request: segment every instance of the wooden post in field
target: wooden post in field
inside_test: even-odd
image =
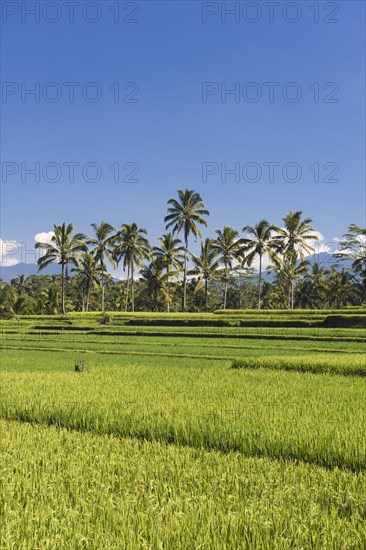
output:
[[[84,370],[84,361],[82,360],[77,360],[75,364],[75,372],[83,372]]]

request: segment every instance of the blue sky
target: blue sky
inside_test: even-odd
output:
[[[365,191],[364,74],[364,1],[327,2],[280,2],[270,23],[266,3],[240,2],[237,16],[220,13],[221,4],[229,10],[236,2],[163,1],[115,2],[77,2],[73,24],[64,2],[55,2],[37,23],[32,15],[23,11],[43,2],[2,2],[2,120],[1,239],[23,243],[31,250],[35,234],[52,230],[53,223],[72,222],[78,230],[88,233],[92,222],[108,221],[116,226],[133,221],[148,229],[151,241],[164,232],[165,203],[180,188],[192,188],[200,192],[211,213],[207,235],[226,224],[239,229],[264,217],[277,225],[288,210],[302,209],[328,242],[342,234],[350,223],[364,224]],[[115,163],[119,163],[121,180],[138,167],[137,182],[113,182]],[[221,166],[240,169],[239,181],[222,170]],[[268,163],[275,163],[275,182],[268,182]],[[24,170],[39,165],[40,182]],[[216,174],[202,178],[202,168],[205,161]],[[214,92],[203,100],[202,91],[205,81]],[[120,22],[114,22],[111,7],[120,8]],[[75,182],[70,183],[69,164],[75,162]],[[39,83],[39,98],[25,92]],[[219,94],[236,87],[241,96]],[[90,183],[96,173],[93,162],[101,173],[100,181]],[[74,86],[74,102],[70,102],[68,92]],[[273,102],[269,101],[269,86],[274,88]],[[119,82],[120,101],[115,103],[117,86]],[[84,19],[100,18],[95,24]],[[102,96],[92,103],[95,93]],[[319,182],[314,180],[319,168]]]

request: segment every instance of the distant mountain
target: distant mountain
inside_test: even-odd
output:
[[[312,255],[305,258],[311,264],[318,263],[321,267],[328,268],[338,263],[341,267],[350,268],[352,267],[352,261],[348,260],[341,260],[335,257],[331,254],[327,252],[321,252],[320,254],[316,253]]]
[[[48,267],[40,272],[38,272],[38,268],[36,264],[32,263],[20,263],[16,265],[8,266],[0,265],[0,278],[7,282],[19,275],[23,275],[27,276],[31,275],[42,274],[55,275],[60,274],[60,266],[56,264],[52,264]],[[311,264],[318,262],[322,267],[329,268],[337,263],[338,260],[330,254],[326,252],[321,252],[323,253],[313,255],[306,258]],[[348,260],[343,260],[341,263],[342,267],[352,268],[352,262]],[[271,281],[274,279],[274,273],[268,275],[264,269],[263,276],[266,280]],[[115,282],[118,282],[118,279],[114,277]]]
[[[18,264],[11,266],[0,265],[0,278],[7,282],[19,275],[25,275],[25,276],[41,274],[47,275],[55,275],[60,273],[60,266],[56,264],[52,264],[40,272],[38,272],[38,268],[37,264],[31,263],[18,263]]]
[[[341,260],[336,258],[331,254],[327,252],[321,252],[320,254],[316,253],[312,255],[305,258],[310,264],[310,268],[314,263],[318,263],[322,268],[329,269],[337,264],[342,268],[352,268],[352,261],[348,260]],[[272,270],[269,274],[265,269],[263,276],[267,281],[271,282],[275,279],[275,274]]]

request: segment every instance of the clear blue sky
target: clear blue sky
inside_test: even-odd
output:
[[[271,24],[266,6],[260,1],[259,21],[249,23],[257,14],[242,1],[238,23],[229,14],[223,23],[220,14],[207,15],[207,23],[202,23],[202,10],[214,11],[221,1],[203,5],[198,1],[138,1],[139,12],[134,16],[133,3],[120,2],[120,18],[137,19],[137,23],[113,22],[112,1],[98,2],[100,20],[94,24],[83,20],[81,9],[87,2],[80,1],[75,8],[74,23],[69,23],[69,14],[60,0],[60,14],[51,9],[36,22],[31,14],[21,14],[21,2],[3,2],[2,45],[2,80],[10,83],[2,97],[2,162],[6,172],[18,165],[19,173],[2,178],[1,239],[27,243],[31,248],[36,233],[51,231],[53,223],[72,222],[78,230],[88,233],[92,222],[108,221],[116,226],[133,221],[148,229],[151,241],[164,232],[163,218],[168,198],[176,195],[176,189],[188,187],[200,192],[211,213],[207,235],[227,223],[238,229],[263,217],[277,224],[288,210],[301,209],[328,240],[341,235],[350,223],[364,224],[365,190],[364,137],[364,29],[365,3],[359,0],[330,3],[339,7],[337,15],[324,1],[319,3],[319,23],[314,22],[313,0],[297,2],[302,12],[299,22],[291,23],[285,20],[296,17],[295,11],[282,12],[286,3],[281,1]],[[202,163],[207,161],[230,168],[235,164],[257,163],[264,170],[261,179],[255,183],[241,180],[235,183],[232,175],[222,184],[219,173],[202,182]],[[61,181],[53,184],[42,179],[38,184],[30,174],[21,182],[21,161],[29,168],[37,162],[42,169],[48,162],[77,162],[74,184],[69,182],[68,168],[63,166]],[[238,82],[242,93],[239,103],[230,95],[222,102],[218,92],[202,101],[202,82],[226,83],[228,90]],[[110,165],[120,163],[124,177],[123,165],[132,162],[139,164],[138,183],[114,183]],[[126,82],[138,83],[137,103],[115,103],[111,85],[120,82],[122,98],[134,88],[122,89]],[[287,162],[296,162],[302,167],[302,179],[295,183],[283,181],[281,170]],[[94,183],[85,182],[80,167],[89,162],[98,163],[102,170],[101,181]],[[103,97],[94,104],[83,99],[80,89],[88,82],[95,82]],[[291,102],[282,98],[283,86],[294,81],[303,94],[299,101]],[[34,88],[36,82],[40,83],[41,95],[38,104],[31,95],[21,99],[21,88]],[[332,164],[324,172],[323,165],[330,162],[339,166],[338,183],[321,181],[332,172]],[[269,184],[265,162],[281,163],[274,182]],[[70,103],[65,82],[78,82],[74,103]],[[276,82],[274,102],[268,101],[268,87],[264,82]],[[314,171],[308,168],[315,163],[320,165],[320,182],[314,182]],[[16,5],[19,13],[4,15],[4,4]],[[53,104],[42,97],[51,98],[61,88],[62,98]],[[263,94],[257,103],[246,101],[257,90]],[[314,102],[315,82],[320,86],[320,102]],[[98,15],[92,6],[86,17],[93,18]],[[288,97],[292,98],[296,88],[288,87]],[[96,88],[89,86],[85,93],[95,94]],[[326,97],[338,99],[337,103],[323,101]],[[326,23],[323,19],[338,19],[338,23]],[[46,20],[60,16],[55,24]],[[57,87],[46,87],[52,81]]]

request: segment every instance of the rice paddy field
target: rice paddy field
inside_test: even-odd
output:
[[[108,319],[96,313],[48,317],[21,317],[0,323],[0,548],[9,549],[218,549],[366,549],[366,410],[365,309],[347,309],[343,311],[230,311],[211,314],[108,314]],[[84,373],[74,372],[75,363],[84,360]]]

